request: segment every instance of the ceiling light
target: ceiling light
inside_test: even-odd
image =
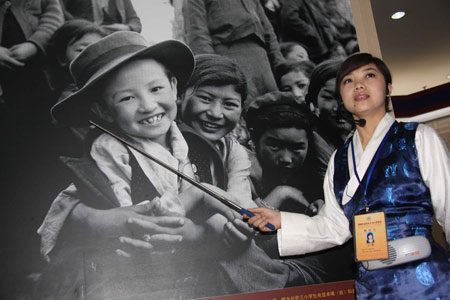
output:
[[[406,13],[402,11],[399,11],[395,13],[391,16],[391,18],[397,20],[395,19],[400,19],[405,16]]]
[[[450,79],[450,75],[448,75],[447,78]]]

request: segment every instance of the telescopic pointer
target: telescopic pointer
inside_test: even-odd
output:
[[[138,148],[131,144],[127,141],[96,123],[90,120],[89,119],[89,123],[104,132],[120,141],[153,161],[161,166],[174,173],[206,193],[220,201],[224,204],[237,211],[240,213],[244,213],[248,216],[253,218],[254,214],[246,209],[229,200],[198,182],[181,172],[175,169],[151,155]],[[268,222],[265,226],[271,230],[275,230],[275,226]]]

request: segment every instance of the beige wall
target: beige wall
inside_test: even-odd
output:
[[[425,124],[426,124],[434,128],[444,140],[447,144],[447,148],[450,149],[450,116],[446,116],[448,117],[445,117],[426,122]]]

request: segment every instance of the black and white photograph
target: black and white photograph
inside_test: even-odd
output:
[[[196,299],[353,280],[357,271],[352,239],[337,247],[300,255],[279,256],[279,235],[273,230],[260,230],[246,222],[254,214],[246,209],[263,207],[315,217],[325,204],[323,184],[330,159],[355,129],[354,118],[337,95],[336,78],[342,63],[350,56],[360,51],[349,0],[0,0],[0,128],[2,144],[0,170],[2,208],[0,298],[13,300],[118,299]]]

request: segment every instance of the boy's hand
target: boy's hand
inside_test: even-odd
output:
[[[185,216],[186,212],[184,206],[179,197],[178,194],[175,190],[168,189],[161,197],[157,197],[151,201],[155,203],[151,215],[160,216]]]
[[[34,44],[30,42],[25,42],[23,43],[14,45],[14,46],[9,49],[11,53],[11,56],[17,60],[24,62],[28,60],[37,54],[38,50],[35,44]]]
[[[232,221],[226,223],[224,227],[224,232],[223,232],[225,244],[231,248],[236,247],[240,247],[248,244],[255,235],[256,231],[252,228],[245,222],[237,218]]]
[[[131,232],[127,226],[128,220],[132,218],[148,218],[147,214],[152,210],[154,203],[146,201],[140,204],[127,207],[121,207],[104,210],[95,209],[87,206],[80,202],[72,211],[71,216],[72,221],[82,224],[87,224],[87,228],[94,238],[116,238],[125,235],[131,236]]]
[[[281,216],[280,212],[272,209],[266,208],[260,207],[262,208],[253,208],[247,209],[256,215],[250,218],[244,214],[244,217],[249,218],[248,223],[257,228],[261,231],[266,231],[264,232],[273,231],[268,228],[264,226],[268,223],[270,223],[275,226],[275,230],[282,228],[281,227]]]
[[[204,231],[203,227],[192,222],[189,218],[177,216],[178,217],[168,216],[152,216],[154,217],[140,218],[131,218],[127,225],[135,234],[135,238],[140,238],[149,241],[173,241],[172,237],[167,240],[166,236],[177,236],[181,238],[179,241],[190,242],[199,242],[203,237]]]
[[[25,64],[21,62],[13,57],[11,51],[6,48],[2,47],[0,47],[0,67],[4,67],[10,69],[11,69],[14,67],[23,67],[24,65]]]
[[[231,209],[226,205],[219,200],[207,194],[198,188],[193,186],[188,189],[179,195],[179,197],[184,205],[186,209],[186,213],[192,212],[197,209],[199,209],[202,211],[206,211],[205,208],[208,208],[210,211],[219,213],[226,217],[229,220],[233,220],[235,217]],[[228,199],[232,200],[231,195],[219,188],[209,184],[201,183],[216,193],[223,196]]]
[[[129,220],[128,226],[134,234],[134,238],[124,236],[119,238],[120,242],[124,244],[122,248],[128,255],[136,251],[142,250],[146,251],[151,250],[150,254],[173,252],[178,248],[187,243],[202,242],[206,233],[205,229],[202,225],[197,225],[187,218],[183,217],[155,217],[145,218],[147,219],[138,218]]]

